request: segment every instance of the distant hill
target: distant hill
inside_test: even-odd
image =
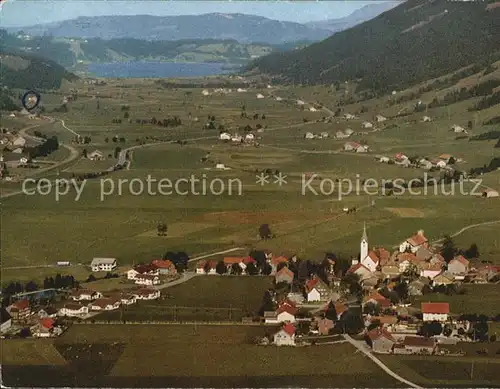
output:
[[[29,89],[57,89],[61,87],[63,80],[73,81],[79,78],[60,65],[50,60],[21,52],[6,50],[5,47],[0,47],[0,85],[10,88]]]
[[[87,39],[77,38],[55,38],[48,36],[19,36],[0,30],[2,37],[2,45],[11,50],[19,50],[31,54],[35,53],[40,56],[49,58],[69,69],[79,68],[83,65],[90,63],[97,63],[142,61],[215,62],[233,64],[246,64],[253,59],[275,52],[290,50],[308,45],[312,41],[289,42],[277,45],[262,43],[252,43],[246,44],[231,40],[200,39],[196,40],[162,41],[150,41],[128,38],[105,40],[98,38]]]
[[[321,42],[313,44],[303,49],[284,53],[275,53],[257,60],[247,68],[252,71],[277,76],[288,83],[311,84],[341,82],[348,80],[356,80],[361,88],[385,91],[398,88],[449,73],[474,63],[490,63],[500,54],[500,7],[488,6],[488,2],[453,2],[442,0],[410,0],[369,21],[347,30],[340,32]]]
[[[336,19],[331,19],[306,23],[307,26],[316,28],[329,30],[331,33],[342,31],[364,22],[372,19],[386,11],[395,7],[401,3],[401,1],[389,1],[389,2],[369,4],[355,11],[351,14],[345,17]]]
[[[212,13],[213,14],[177,16],[156,16],[148,15],[80,17],[75,19],[27,27],[7,29],[11,32],[17,32],[21,31],[25,34],[36,36],[48,35],[58,37],[116,39],[131,38],[145,40],[159,40],[168,41],[202,39],[235,40],[241,43],[251,43],[255,42],[271,44],[279,44],[301,40],[316,41],[326,38],[330,35],[330,31],[292,22],[284,22],[253,15]]]

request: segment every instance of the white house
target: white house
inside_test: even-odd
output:
[[[307,281],[305,285],[305,290],[307,297],[307,302],[316,301],[326,301],[330,298],[331,292],[327,286],[318,278],[314,278]]]
[[[343,132],[348,136],[349,136],[353,134],[354,132],[352,129],[348,128]]]
[[[373,128],[373,124],[369,122],[363,122],[362,125],[363,128]]]
[[[462,127],[455,124],[450,128],[456,133],[466,133],[467,131]]]
[[[330,137],[329,136],[328,132],[321,132],[320,137],[323,139]]]
[[[296,320],[295,316],[297,312],[297,308],[294,304],[284,303],[279,306],[277,310],[273,312],[265,312],[264,316],[265,318],[265,323],[269,324],[286,323],[294,323]]]
[[[382,156],[379,158],[379,162],[384,163],[388,163],[390,160],[390,158],[386,156]]]
[[[245,141],[250,142],[255,140],[255,135],[251,133],[249,133],[245,135]]]
[[[421,247],[427,247],[428,245],[428,240],[425,236],[423,230],[419,230],[416,234],[409,238],[404,242],[400,244],[399,251],[402,253],[408,251],[408,250],[412,252],[412,253],[416,253]]]
[[[68,297],[74,301],[91,301],[102,297],[102,294],[99,292],[87,289],[80,289],[73,291],[71,295]]]
[[[238,93],[247,92],[247,90],[242,88],[237,88],[237,91]]]
[[[307,132],[304,137],[306,139],[314,139],[314,134],[310,132]]]
[[[221,163],[218,163],[215,165],[215,169],[222,170],[227,170],[228,168],[227,169],[225,165]]]
[[[265,98],[264,95],[263,95],[259,93],[259,94],[256,95],[256,98],[259,99],[264,99]]]
[[[347,113],[344,115],[344,119],[349,120],[357,118],[354,116],[356,115],[354,115]]]
[[[202,92],[202,95],[205,96],[209,96],[210,94],[210,92],[206,89],[205,88]]]
[[[283,99],[282,98],[278,96],[277,98],[276,96],[276,101],[282,101]]]
[[[449,303],[445,302],[438,302],[440,303],[435,302],[433,303],[430,302],[426,303],[421,303],[421,309],[422,313],[424,322],[429,321],[438,321],[443,322],[448,320],[448,315],[450,311],[449,308]]]
[[[61,316],[66,316],[77,317],[82,316],[88,314],[89,310],[90,309],[86,306],[80,304],[74,303],[67,303],[58,311],[58,315]]]
[[[120,303],[124,305],[130,305],[135,304],[137,300],[137,296],[133,294],[123,294],[120,298]]]
[[[376,117],[376,121],[380,123],[380,122],[384,122],[388,119],[387,118],[381,115],[377,115]]]
[[[231,141],[234,143],[241,143],[243,141],[243,137],[239,135],[235,135],[231,137]]]
[[[92,153],[86,155],[89,160],[95,161],[104,160],[104,154],[98,150],[94,150]]]
[[[91,263],[91,268],[93,272],[106,271],[110,271],[114,270],[117,266],[117,262],[116,258],[93,258],[93,259]]]
[[[202,260],[197,263],[196,269],[196,273],[199,274],[206,274],[213,275],[217,274],[216,269],[217,262],[213,260],[208,261],[204,260]]]
[[[446,167],[447,165],[446,161],[437,159],[433,159],[431,162],[433,165],[434,166],[441,169]]]
[[[135,277],[135,283],[139,285],[144,285],[148,286],[160,284],[160,280],[158,276],[157,275],[143,274],[137,274]]]
[[[140,274],[139,272],[134,269],[131,269],[125,272],[126,275],[128,280],[135,280],[135,277]]]
[[[482,197],[489,198],[498,197],[500,196],[499,192],[493,189],[489,188],[482,191]]]
[[[231,134],[230,134],[227,132],[223,132],[219,134],[219,140],[227,141],[231,140]]]
[[[295,327],[293,324],[287,323],[289,324],[284,325],[281,330],[276,333],[273,338],[274,338],[274,344],[277,346],[295,346]]]
[[[121,299],[100,298],[102,299],[95,300],[90,306],[90,309],[94,311],[100,311],[104,310],[108,311],[111,310],[115,310],[119,308],[121,303]]]
[[[137,296],[137,299],[144,300],[152,300],[156,299],[160,297],[160,290],[148,288],[143,288],[132,293]]]
[[[430,122],[432,121],[431,117],[427,116],[423,116],[422,121],[423,122]]]
[[[309,111],[312,112],[317,112],[317,109],[314,107],[310,107]]]
[[[304,105],[305,103],[305,102],[301,100],[297,100],[297,104],[300,105]]]

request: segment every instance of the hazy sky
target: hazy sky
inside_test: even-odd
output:
[[[218,12],[223,13],[240,13],[264,16],[273,19],[287,21],[303,22],[344,17],[359,8],[370,3],[380,3],[385,1],[358,1],[354,0],[324,1],[215,1],[193,0],[188,1],[172,0],[54,0],[6,0],[0,12],[0,26],[7,27],[27,26],[74,18],[81,16],[150,14],[155,15],[188,15]]]

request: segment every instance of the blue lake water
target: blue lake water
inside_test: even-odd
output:
[[[233,68],[229,65],[224,63],[184,63],[162,62],[129,62],[125,63],[114,63],[92,64],[88,64],[88,72],[97,77],[114,78],[162,78],[197,77],[202,77],[229,73],[237,71],[238,67]]]

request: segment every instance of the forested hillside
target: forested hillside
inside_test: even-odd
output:
[[[500,7],[488,7],[488,2],[463,2],[410,0],[376,18],[345,31],[340,32],[323,41],[292,52],[271,54],[252,63],[247,69],[277,76],[288,82],[304,84],[330,83],[338,81],[357,80],[361,88],[368,88],[380,91],[386,91],[403,87],[448,73],[474,63],[488,63],[497,58],[500,51]]]
[[[0,85],[10,88],[31,89],[59,89],[63,80],[74,81],[78,77],[67,71],[61,66],[50,60],[23,53],[15,52],[10,52],[0,49]]]

